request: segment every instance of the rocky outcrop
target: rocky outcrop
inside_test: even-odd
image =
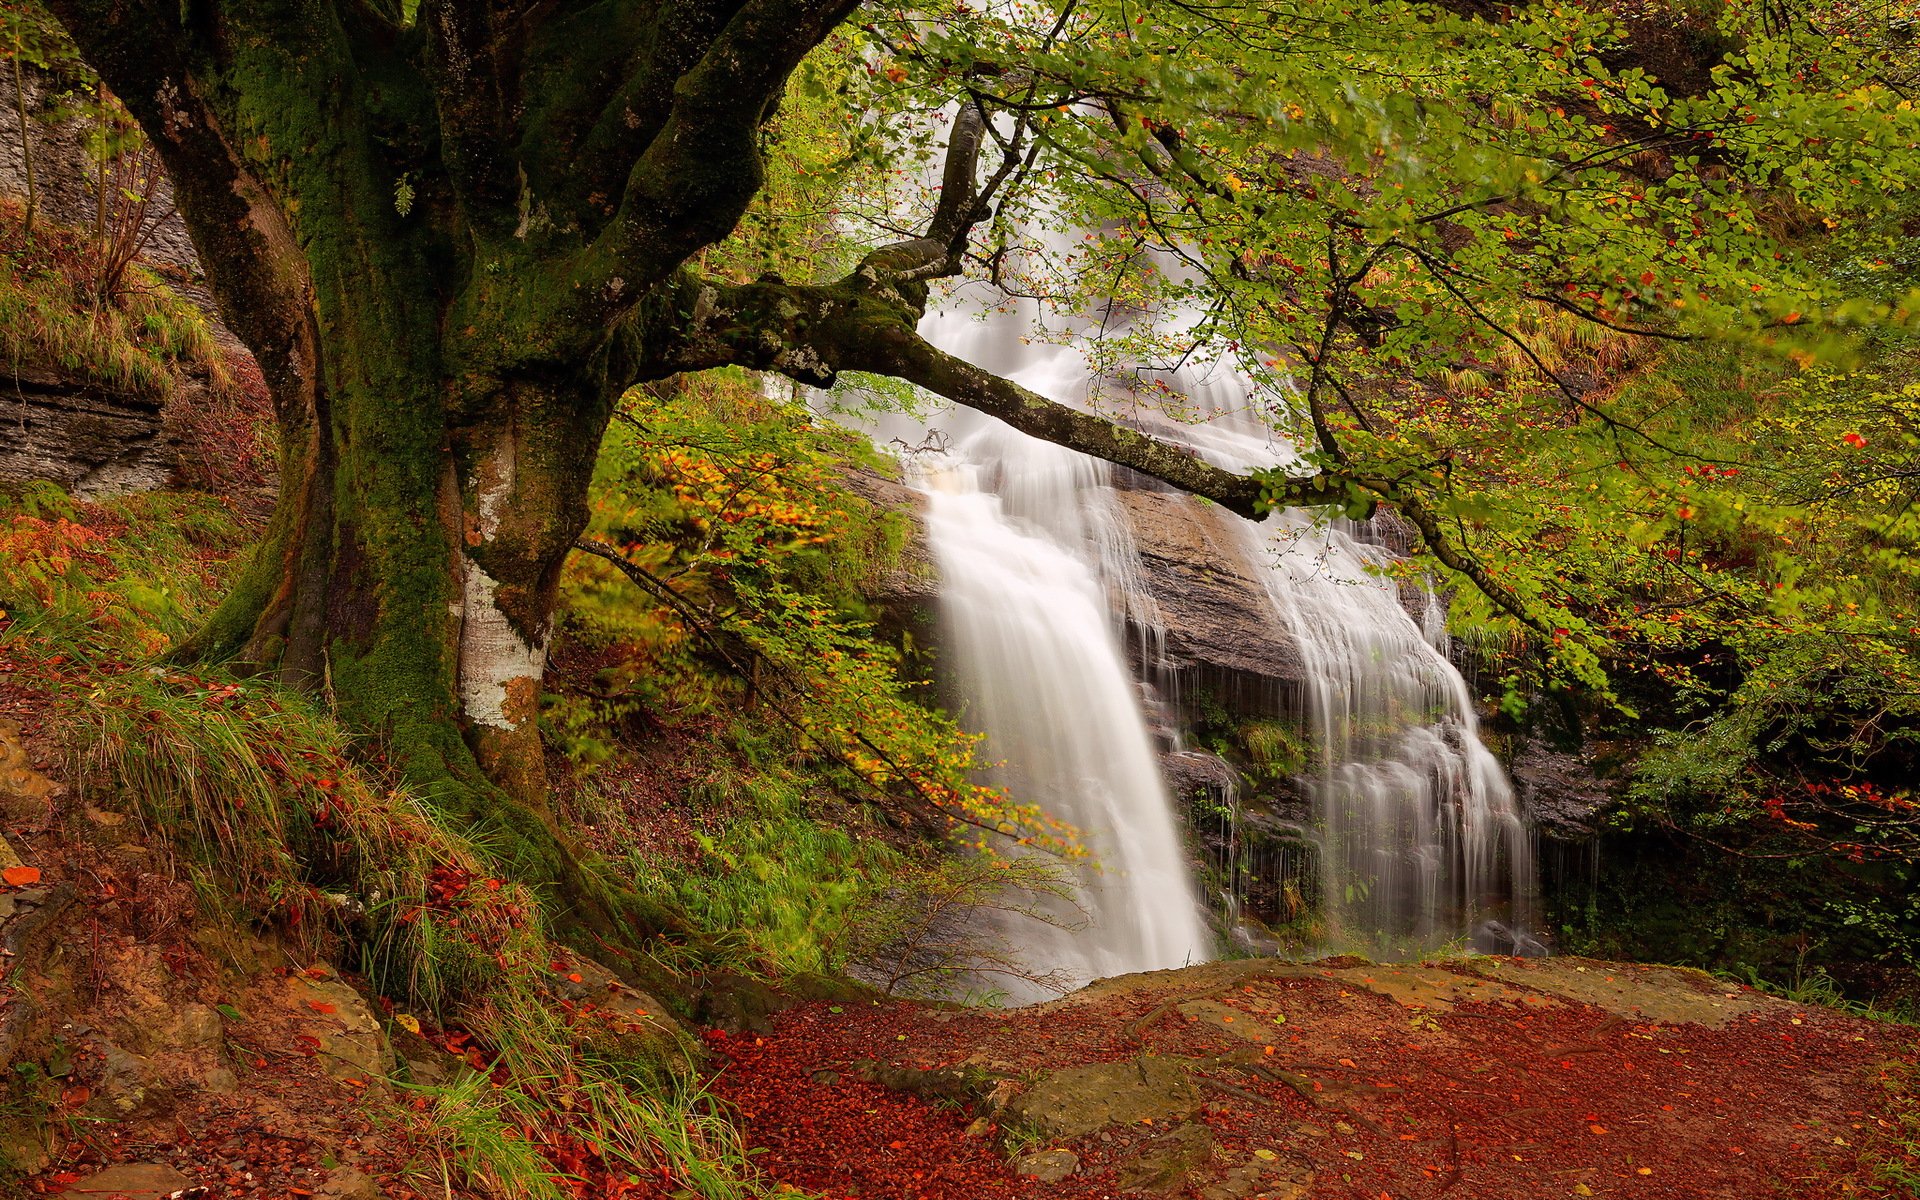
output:
[[[85,147],[88,127],[79,117],[51,121],[61,83],[48,75],[29,68],[23,80],[29,114],[28,127],[40,214],[51,220],[76,227],[90,227],[95,220],[99,191],[92,160]],[[197,255],[182,219],[174,209],[170,186],[162,177],[151,211],[161,215],[141,256],[148,261],[191,275],[201,274]],[[13,97],[13,80],[11,68],[0,74],[6,100],[0,110],[0,192],[25,201],[26,173]]]
[[[1183,695],[1201,687],[1235,709],[1249,715],[1282,713],[1292,706],[1286,702],[1306,669],[1296,643],[1275,628],[1264,585],[1251,574],[1243,555],[1239,518],[1183,494],[1162,491],[1126,490],[1115,493],[1120,511],[1139,553],[1144,587],[1158,611],[1160,630],[1143,631],[1147,665],[1178,681]]]
[[[923,516],[926,502],[921,493],[871,468],[851,466],[841,476],[848,489],[882,511],[903,514],[908,518],[909,530],[896,567],[869,589],[869,598],[885,606],[931,607],[938,595],[938,576],[927,540]]]
[[[1530,739],[1519,746],[1508,766],[1517,796],[1530,819],[1545,837],[1564,842],[1584,842],[1596,836],[1598,815],[1613,801],[1606,783],[1597,775],[1595,762],[1589,754],[1557,750],[1537,739]]]
[[[733,1047],[716,1089],[742,1111],[747,1143],[774,1178],[832,1194],[891,1194],[903,1160],[930,1179],[991,1180],[1010,1168],[1016,1178],[992,1193],[1027,1200],[1173,1195],[1212,1200],[1300,1200],[1312,1196],[1766,1195],[1781,1178],[1824,1179],[1833,1146],[1859,1145],[1896,1104],[1875,1076],[1914,1054],[1896,1027],[1789,1002],[1691,970],[1593,960],[1473,957],[1396,965],[1337,958],[1310,963],[1247,959],[1103,980],[1056,1002],[1019,1009],[958,1012],[887,1003],[795,1009],[779,1016],[770,1032]],[[820,1064],[867,1062],[858,1080],[820,1072]],[[997,1128],[1008,1163],[981,1143]]]
[[[0,483],[47,480],[83,498],[157,488],[168,482],[177,449],[165,426],[161,401],[97,388],[45,369],[22,366],[8,371],[0,382]]]

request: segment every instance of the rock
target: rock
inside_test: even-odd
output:
[[[107,390],[24,364],[10,369],[8,386],[0,390],[0,423],[9,433],[0,443],[0,482],[51,481],[84,498],[162,487],[171,473],[177,450],[166,430],[160,399]]]
[[[443,1084],[453,1077],[454,1072],[443,1057],[408,1057],[404,1059],[407,1081],[418,1086],[435,1087]]]
[[[1214,1144],[1212,1131],[1205,1124],[1187,1123],[1146,1141],[1132,1154],[1115,1165],[1122,1190],[1132,1192],[1170,1193],[1182,1189],[1190,1176],[1206,1167],[1211,1161]]]
[[[103,1058],[101,1077],[83,1111],[90,1116],[122,1121],[158,1115],[171,1109],[174,1098],[171,1088],[147,1059],[129,1052],[110,1042],[98,1041],[94,1045]]]
[[[360,1170],[349,1168],[339,1168],[330,1173],[325,1182],[315,1194],[316,1200],[384,1200],[385,1194],[375,1179]]]
[[[44,72],[29,66],[21,80],[30,117],[28,125],[34,160],[38,198],[43,215],[65,224],[80,227],[91,225],[96,210],[95,164],[87,145],[89,121],[73,112],[69,104],[62,119],[52,119],[63,105],[58,95],[68,85]],[[197,256],[183,219],[176,209],[169,184],[164,179],[150,209],[160,217],[143,249],[142,258],[198,274]],[[0,142],[0,192],[24,199],[25,169],[16,128]],[[8,106],[11,112],[13,78],[10,71],[6,78]]]
[[[577,1005],[584,1018],[578,1026],[584,1033],[611,1041],[610,1051],[625,1057],[648,1057],[675,1067],[693,1067],[700,1053],[699,1044],[657,998],[628,984],[596,961],[576,956],[567,961],[565,971],[557,971],[542,982],[553,994]]]
[[[1563,842],[1583,842],[1592,839],[1597,831],[1595,817],[1613,801],[1606,783],[1596,775],[1592,758],[1580,753],[1555,750],[1538,739],[1529,739],[1514,753],[1508,767],[1518,800],[1543,836]]]
[[[1289,709],[1288,694],[1306,673],[1298,647],[1276,628],[1267,592],[1244,560],[1242,533],[1231,525],[1241,519],[1181,494],[1153,491],[1117,491],[1118,507],[1139,552],[1145,589],[1157,607],[1164,638],[1157,665],[1181,677],[1183,695],[1198,685],[1237,711],[1251,715],[1278,715]]]
[[[113,1197],[117,1200],[160,1200],[194,1187],[193,1181],[171,1167],[158,1164],[124,1164],[109,1167],[67,1188],[64,1194],[71,1197]]]
[[[363,997],[338,977],[330,974],[323,978],[296,976],[293,981],[292,996],[294,1010],[314,1019],[308,1023],[312,1035],[320,1041],[319,1054],[329,1075],[336,1079],[353,1079],[371,1085],[392,1073],[396,1059],[381,1026]]]
[[[1161,1121],[1185,1117],[1196,1111],[1202,1097],[1180,1063],[1167,1058],[1144,1056],[1139,1059],[1071,1067],[1044,1075],[1033,1087],[1006,1107],[1011,1118],[1051,1138],[1069,1139],[1097,1132],[1111,1123],[1131,1127],[1149,1119]]]
[[[1162,771],[1176,804],[1202,800],[1221,803],[1238,789],[1238,774],[1226,760],[1214,754],[1190,750],[1166,753],[1161,756]]]
[[[1016,1175],[1035,1179],[1042,1183],[1056,1183],[1075,1173],[1081,1164],[1078,1156],[1064,1149],[1048,1149],[1021,1155],[1014,1160],[1013,1168]]]
[[[51,778],[34,769],[22,739],[19,725],[12,721],[0,721],[0,816],[10,820],[28,820],[44,816],[51,797],[58,786]]]
[[[849,467],[841,473],[847,489],[884,511],[899,513],[909,518],[910,530],[895,568],[868,590],[871,598],[884,604],[909,603],[929,605],[938,597],[937,569],[926,537],[923,515],[927,500],[923,494],[870,468]]]

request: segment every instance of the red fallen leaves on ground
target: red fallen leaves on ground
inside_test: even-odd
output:
[[[1503,1200],[1594,1194],[1660,1200],[1898,1194],[1857,1190],[1868,1155],[1898,1153],[1876,1074],[1885,1063],[1915,1061],[1914,1031],[1775,1002],[1717,1026],[1629,1020],[1580,1003],[1460,1002],[1447,1011],[1415,1014],[1384,996],[1325,978],[1267,979],[1206,997],[1232,1017],[1196,1021],[1156,994],[1009,1013],[948,1013],[907,1004],[808,1006],[780,1015],[770,1036],[710,1037],[723,1065],[713,1090],[735,1106],[758,1163],[771,1177],[837,1200],[1068,1200],[1118,1194],[1116,1171],[1135,1147],[1167,1127],[1121,1128],[1060,1144],[1081,1156],[1081,1171],[1052,1185],[1015,1178],[989,1136],[967,1135],[972,1112],[938,1106],[860,1078],[857,1062],[926,1068],[952,1065],[984,1051],[1005,1075],[1156,1054],[1224,1062],[1237,1050],[1270,1070],[1195,1069],[1215,1147],[1215,1170],[1178,1195],[1199,1196],[1229,1165],[1284,1161],[1312,1166],[1312,1200],[1401,1200],[1438,1195]]]

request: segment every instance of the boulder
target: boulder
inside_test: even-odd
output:
[[[1191,1115],[1200,1106],[1201,1094],[1181,1064],[1171,1059],[1144,1055],[1137,1059],[1072,1067],[1048,1073],[1006,1108],[1011,1119],[1050,1138],[1069,1139],[1096,1132],[1111,1124],[1131,1127],[1149,1121],[1166,1121]]]
[[[1013,1168],[1016,1175],[1032,1178],[1042,1183],[1050,1184],[1059,1182],[1078,1171],[1080,1163],[1078,1156],[1064,1149],[1048,1149],[1021,1155],[1013,1160]]]
[[[1211,1162],[1214,1146],[1213,1134],[1206,1124],[1188,1122],[1144,1142],[1117,1166],[1119,1182],[1123,1191],[1163,1194],[1183,1190],[1190,1176],[1205,1168]]]
[[[376,1016],[361,994],[328,970],[323,976],[301,975],[292,980],[292,1009],[308,1018],[309,1034],[318,1040],[320,1057],[329,1077],[372,1085],[385,1079],[395,1069],[395,1055]]]
[[[1245,560],[1240,518],[1182,494],[1141,490],[1116,491],[1119,512],[1139,552],[1142,583],[1158,611],[1159,629],[1139,631],[1147,666],[1176,677],[1184,694],[1201,687],[1232,708],[1247,715],[1277,715],[1291,709],[1288,698],[1305,673],[1304,661],[1295,642],[1277,629],[1265,588]]]
[[[122,1164],[106,1168],[68,1187],[64,1194],[70,1197],[96,1197],[117,1200],[164,1200],[181,1194],[196,1195],[204,1189],[196,1189],[191,1180],[172,1167],[159,1164]]]
[[[113,1121],[122,1121],[159,1115],[170,1110],[174,1102],[173,1091],[159,1069],[145,1057],[133,1054],[112,1043],[101,1040],[93,1045],[103,1060],[98,1081],[83,1111],[88,1116]]]

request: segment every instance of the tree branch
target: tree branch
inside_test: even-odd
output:
[[[572,291],[589,311],[573,315],[600,326],[616,320],[631,306],[636,295],[670,276],[688,256],[730,232],[764,180],[756,134],[765,115],[801,59],[857,6],[858,0],[748,0],[713,40],[698,64],[675,83],[670,115],[630,172],[615,216],[574,267]]]

